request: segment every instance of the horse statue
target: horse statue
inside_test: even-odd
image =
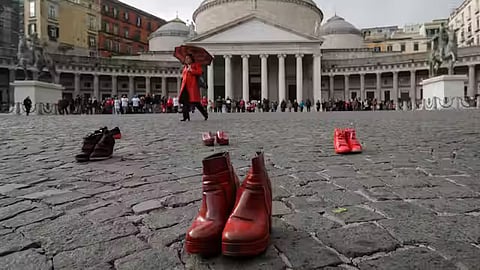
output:
[[[46,73],[45,69],[48,70],[53,83],[58,83],[58,75],[54,61],[41,44],[39,39],[36,33],[33,33],[30,38],[20,37],[18,47],[17,58],[18,62],[17,67],[20,67],[23,71],[25,75],[25,80],[29,80],[28,69],[31,68],[35,68],[38,74],[38,78],[32,78],[35,79],[39,79]],[[30,44],[27,43],[28,40]]]
[[[458,53],[457,55],[458,47],[457,38],[455,32],[447,29],[442,25],[440,28],[439,32],[431,41],[432,45],[432,49],[429,56],[430,77],[437,76],[441,67],[442,67],[443,63],[448,63],[448,74],[453,75],[454,70],[454,66],[458,58]]]

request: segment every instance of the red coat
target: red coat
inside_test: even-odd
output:
[[[182,82],[180,94],[180,99],[182,98],[182,94],[186,87],[189,97],[189,101],[190,103],[199,102],[201,101],[200,90],[198,84],[197,78],[202,75],[203,71],[201,65],[196,63],[193,63],[189,66],[191,66],[191,70],[189,72],[186,65],[184,68],[182,74]]]

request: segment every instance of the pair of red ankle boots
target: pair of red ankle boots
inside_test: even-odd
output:
[[[336,154],[349,154],[362,153],[362,147],[357,138],[355,129],[350,128],[344,129],[340,129],[336,128],[334,132],[334,146]]]
[[[211,132],[207,132],[202,134],[202,138],[203,142],[206,146],[214,146],[216,140],[218,144],[222,146],[229,145],[229,137],[227,133],[223,131],[217,131],[217,132],[215,135]]]
[[[246,177],[241,186],[232,166],[228,153],[218,153],[203,159],[203,195],[202,204],[198,214],[191,225],[186,234],[186,241],[185,246],[187,253],[205,256],[213,256],[221,253],[227,256],[253,256],[264,252],[268,246],[271,229],[272,197],[272,187],[265,166],[263,153],[258,153],[252,160],[252,165]]]

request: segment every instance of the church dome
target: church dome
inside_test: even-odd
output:
[[[341,49],[360,48],[364,48],[364,42],[363,37],[360,30],[350,23],[343,18],[336,15],[335,16],[327,20],[327,22],[320,28],[319,33],[324,40],[322,48],[327,49],[329,48],[334,49]]]
[[[360,30],[355,27],[355,26],[348,22],[343,18],[336,15],[335,16],[327,20],[327,21],[320,29],[320,35],[342,34],[352,34],[361,36],[362,35]]]
[[[186,23],[177,18],[164,25],[159,28],[149,36],[149,51],[173,51],[175,47],[181,45],[189,36],[190,30]]]
[[[318,7],[313,0],[252,0],[248,1],[244,0],[204,0],[196,10],[193,15],[193,19],[196,24],[196,30],[198,34],[210,31],[244,17],[254,14],[266,19],[276,24],[286,27],[303,34],[314,35],[315,25],[320,25],[323,19],[323,13]]]

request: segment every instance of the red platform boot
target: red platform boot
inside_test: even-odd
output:
[[[252,166],[241,187],[238,193],[235,207],[227,222],[223,231],[222,242],[222,253],[227,256],[252,256],[257,255],[265,251],[268,246],[271,230],[272,196],[271,183],[264,165],[264,158],[263,153],[257,153],[256,157],[252,159]]]
[[[341,129],[335,129],[334,134],[334,144],[335,152],[338,154],[346,154],[351,152],[351,149],[347,141],[347,139],[345,131]]]
[[[201,207],[197,216],[186,233],[186,245],[185,243],[186,252],[192,254],[199,254],[203,256],[211,256],[219,254],[221,250],[222,231],[235,203],[236,193],[239,187],[239,181],[232,167],[228,153],[219,153],[208,157],[203,160],[203,197]]]
[[[351,150],[351,153],[362,153],[362,147],[356,137],[356,133],[355,129],[349,128],[350,129],[345,129],[345,131],[347,142]]]

